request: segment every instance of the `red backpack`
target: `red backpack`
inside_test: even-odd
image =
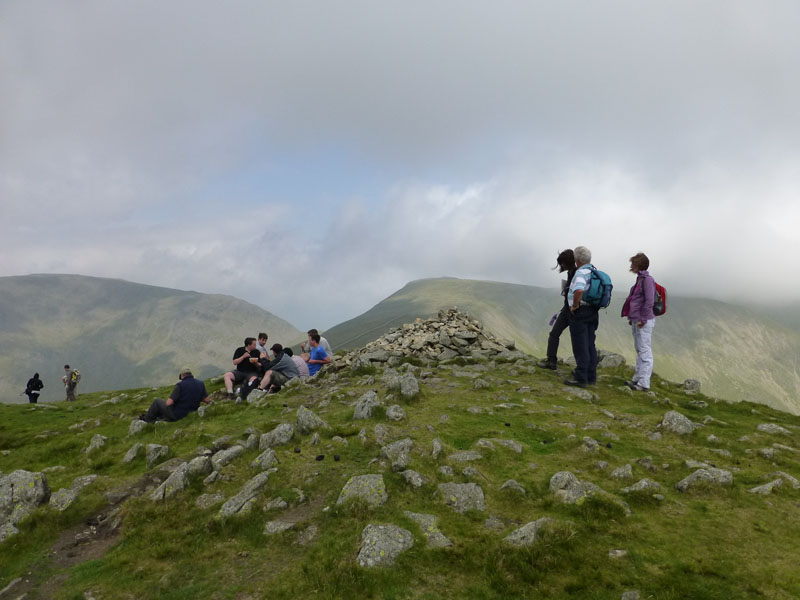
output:
[[[666,313],[667,307],[667,294],[666,289],[661,285],[655,282],[655,293],[653,310],[654,316],[660,316]]]

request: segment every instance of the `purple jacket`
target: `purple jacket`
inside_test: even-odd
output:
[[[638,271],[636,283],[631,289],[626,303],[629,307],[628,318],[631,322],[641,321],[645,322],[655,318],[653,310],[655,295],[655,282],[652,276],[646,271]]]

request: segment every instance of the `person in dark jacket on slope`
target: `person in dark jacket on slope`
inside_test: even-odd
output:
[[[32,379],[29,379],[26,385],[25,393],[29,399],[29,403],[36,404],[38,400],[40,394],[40,390],[45,386],[39,377],[39,373],[38,372],[33,375]]]
[[[569,324],[570,311],[567,299],[567,294],[576,270],[574,253],[572,249],[568,249],[561,252],[557,258],[557,268],[561,274],[567,272],[567,277],[566,282],[562,280],[562,288],[561,293],[564,298],[563,307],[551,322],[552,327],[548,337],[547,354],[546,360],[537,362],[538,367],[554,370],[557,368],[557,353],[559,345],[559,339],[564,330],[568,328]]]

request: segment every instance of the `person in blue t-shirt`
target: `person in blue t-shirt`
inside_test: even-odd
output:
[[[310,376],[314,376],[324,365],[331,363],[331,358],[320,344],[320,338],[319,334],[313,334],[309,336],[311,348],[310,354],[303,356],[308,364]]]
[[[152,423],[157,420],[176,421],[182,419],[189,413],[197,410],[201,402],[208,404],[210,401],[203,380],[195,379],[189,367],[185,367],[180,370],[178,382],[167,400],[156,398],[151,405],[146,413],[140,416],[140,420]]]

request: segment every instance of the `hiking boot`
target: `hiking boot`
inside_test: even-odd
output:
[[[538,367],[551,370],[557,370],[557,363],[549,360],[541,360],[536,363]]]
[[[644,387],[638,384],[635,384],[630,388],[634,391],[650,391],[649,388]]]
[[[236,397],[235,396],[234,392],[227,392],[226,395],[227,400],[232,400]]]
[[[148,422],[146,418],[146,413],[142,413],[138,418],[139,420],[144,422]]]
[[[635,389],[638,385],[637,383],[631,380],[632,381],[627,381],[626,380],[625,385],[631,389]]]
[[[584,388],[588,387],[588,384],[583,382],[578,381],[573,379],[566,379],[565,381],[564,379],[564,384],[568,386],[579,387]]]

